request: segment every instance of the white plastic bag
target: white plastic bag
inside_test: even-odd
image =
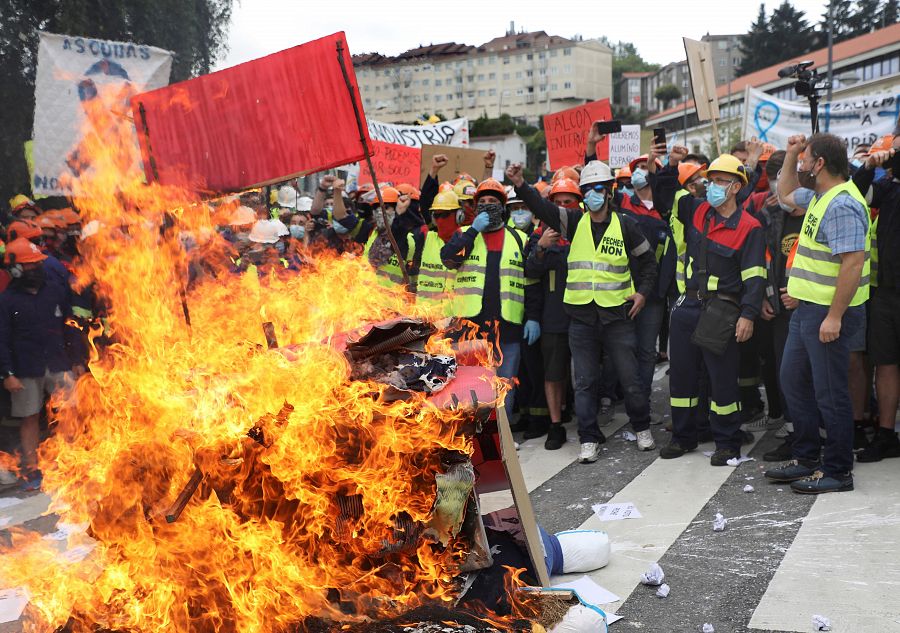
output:
[[[610,544],[608,535],[605,531],[582,530],[575,530],[556,533],[563,555],[563,573],[587,572],[604,567],[608,564],[610,555]]]
[[[579,604],[570,608],[564,617],[562,621],[552,628],[548,633],[608,633],[608,629],[605,617],[601,611]]]

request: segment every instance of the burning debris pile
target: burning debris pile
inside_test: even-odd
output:
[[[68,400],[56,400],[55,434],[40,448],[44,485],[62,522],[86,525],[86,533],[69,538],[88,559],[61,555],[50,542],[15,532],[0,577],[4,585],[28,587],[27,630],[81,632],[103,630],[148,633],[417,630],[411,614],[421,607],[425,625],[437,614],[459,625],[445,630],[533,630],[530,623],[499,616],[447,615],[459,592],[458,574],[492,564],[473,491],[475,477],[469,457],[480,410],[492,407],[506,387],[495,383],[487,356],[471,367],[457,367],[449,342],[426,320],[398,319],[398,315],[430,316],[397,290],[380,289],[365,262],[323,255],[300,276],[261,278],[212,270],[188,286],[189,256],[173,232],[197,242],[195,253],[223,252],[225,245],[211,228],[212,209],[187,190],[144,184],[131,151],[130,127],[97,98],[81,152],[93,166],[74,186],[80,212],[98,231],[85,241],[76,276],[109,305],[102,347],[93,328],[90,373],[81,377]],[[467,385],[465,394],[452,393],[455,379]],[[361,324],[387,322],[386,326],[358,330]]]

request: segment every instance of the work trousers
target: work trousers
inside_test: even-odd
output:
[[[791,421],[780,381],[780,374],[792,312],[784,310],[770,320],[759,319],[755,322],[754,337],[757,341],[759,354],[762,362],[762,378],[765,386],[768,405],[768,417],[773,418],[784,417],[785,421]]]
[[[712,353],[692,343],[691,338],[701,314],[701,303],[693,299],[683,298],[672,311],[670,322],[670,397],[673,425],[673,440],[683,448],[689,449],[697,446],[702,413],[700,407],[702,372],[705,364],[708,383],[709,403],[709,421],[716,448],[739,451],[742,438],[739,415],[741,409],[738,382],[740,356],[736,340],[731,340],[722,356]]]
[[[543,355],[540,340],[529,346],[524,340],[521,344],[521,360],[518,377],[517,395],[520,417],[526,417],[533,421],[539,422],[545,419],[549,423],[549,413],[544,385],[544,374]]]
[[[819,338],[820,327],[830,307],[802,301],[792,315],[781,370],[781,381],[794,429],[793,455],[795,459],[819,461],[823,442],[819,432],[820,425],[825,427],[823,471],[827,476],[843,476],[852,471],[854,422],[849,390],[849,365],[850,341],[865,324],[865,306],[849,307],[843,315],[839,338],[831,343],[822,343]]]
[[[569,340],[574,366],[575,411],[578,419],[580,443],[597,442],[601,435],[597,420],[601,379],[601,346],[612,362],[623,388],[626,412],[635,432],[648,430],[650,421],[649,392],[644,389],[640,381],[636,351],[637,345],[634,322],[630,320],[615,321],[605,325],[598,323],[591,326],[573,318],[569,331]]]
[[[644,307],[635,319],[637,339],[637,352],[640,378],[643,386],[650,393],[657,360],[657,342],[666,311],[666,304],[664,299],[654,298],[648,298]]]

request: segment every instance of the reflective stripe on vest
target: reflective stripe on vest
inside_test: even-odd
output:
[[[689,194],[688,190],[682,189],[675,193],[674,201],[670,218],[670,225],[677,251],[675,279],[679,294],[683,294],[686,289],[686,256],[687,247],[684,235],[684,226],[678,218],[678,204],[681,198]]]
[[[385,287],[391,287],[404,284],[403,272],[398,261],[396,253],[392,252],[391,257],[383,264],[375,270],[378,280],[379,285]],[[373,230],[365,246],[364,253],[364,257],[368,260],[369,253],[378,235],[377,231]],[[412,256],[415,251],[415,243],[412,235],[407,233],[408,257]],[[413,283],[412,277],[410,282]]]
[[[564,299],[564,303],[572,305],[583,305],[594,302],[603,307],[621,306],[634,291],[619,213],[613,212],[607,229],[598,246],[594,247],[590,215],[586,213],[580,219],[572,240],[568,257],[568,273]]]
[[[524,293],[525,283],[523,254],[515,238],[510,233],[514,231],[518,234],[523,245],[528,237],[522,232],[508,227],[503,229],[505,233],[501,254],[499,272],[501,317],[511,323],[522,324],[524,319]],[[468,318],[477,316],[482,310],[488,252],[483,236],[479,233],[476,238],[471,252],[456,272],[452,303],[452,315]],[[469,227],[461,227],[461,231],[465,232]]]
[[[871,251],[870,270],[870,284],[873,288],[878,286],[878,262],[879,258],[877,238],[877,229],[880,216],[877,216],[871,226],[870,233],[870,247]]]
[[[455,279],[456,273],[443,265],[440,255],[441,248],[445,245],[443,241],[436,232],[430,231],[426,235],[417,283],[416,298],[417,303],[430,306],[441,305],[444,316],[452,316],[451,294]]]
[[[815,239],[829,203],[838,195],[844,192],[850,195],[864,206],[868,218],[868,207],[863,196],[852,182],[847,182],[829,190],[824,196],[813,198],[805,216],[797,244],[797,249],[793,260],[788,282],[788,293],[794,298],[825,306],[831,305],[836,289],[841,260],[839,256],[833,255],[828,246],[820,244]],[[859,286],[850,302],[850,306],[861,305],[869,298],[870,260],[870,234],[867,233],[865,243],[865,258]]]

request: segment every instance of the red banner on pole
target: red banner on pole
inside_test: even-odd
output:
[[[552,169],[558,169],[564,166],[572,166],[584,163],[585,146],[592,123],[597,120],[612,120],[610,99],[604,99],[543,116],[543,121],[549,161]],[[608,160],[609,138],[596,145],[598,160]]]
[[[358,161],[365,155],[353,103],[362,119],[362,130],[368,142],[367,126],[345,36],[342,32],[224,70],[132,97],[132,106],[147,179],[165,184],[181,184],[216,192],[236,191]],[[339,50],[352,87],[348,92],[339,60]]]
[[[378,141],[372,141],[370,146],[373,150],[372,160],[376,176],[380,183],[390,182],[394,185],[404,183],[419,187],[419,178],[421,154],[421,149]],[[373,183],[372,175],[369,170],[367,161],[363,160],[360,163],[359,184]]]

